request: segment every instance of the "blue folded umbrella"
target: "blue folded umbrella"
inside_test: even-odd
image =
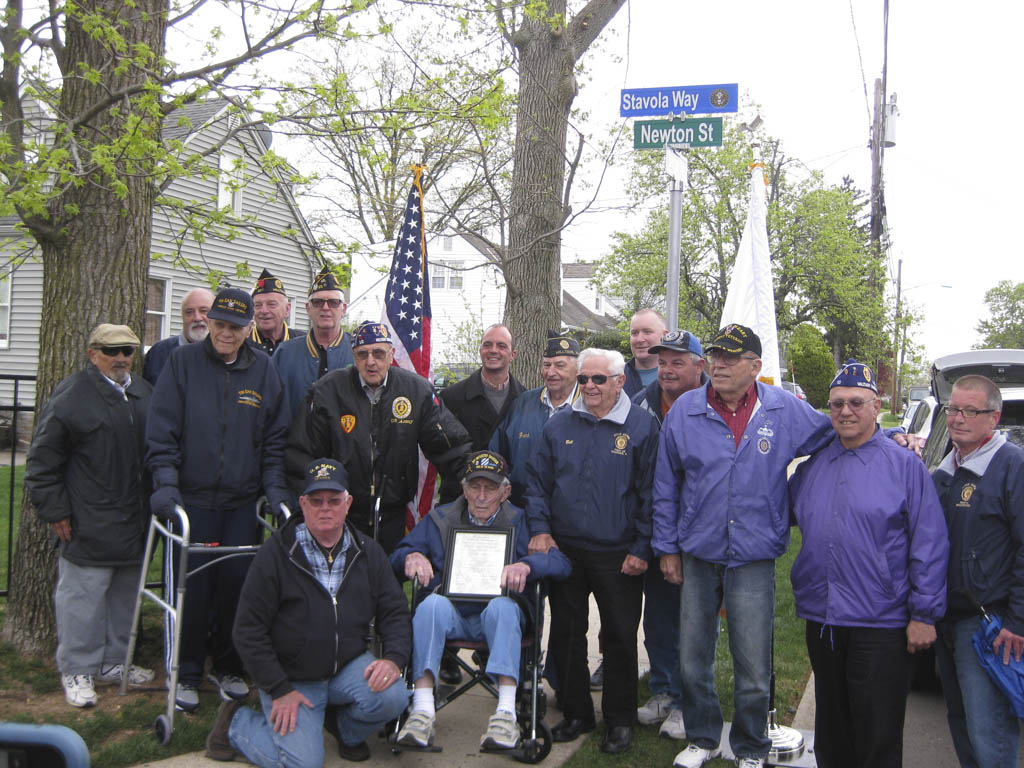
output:
[[[978,631],[972,636],[972,643],[981,665],[996,685],[1008,699],[1017,718],[1024,718],[1024,655],[1019,662],[1011,653],[1009,664],[1004,664],[1002,647],[997,653],[993,649],[993,643],[1002,629],[1002,621],[998,615],[983,612]]]

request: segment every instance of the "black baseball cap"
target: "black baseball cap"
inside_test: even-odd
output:
[[[726,353],[737,354],[744,352],[751,352],[760,357],[762,352],[761,340],[753,330],[748,327],[737,324],[730,324],[720,329],[710,343],[706,345],[705,350],[709,353],[717,349]]]
[[[235,288],[226,288],[217,293],[212,306],[207,314],[208,318],[224,321],[239,326],[246,326],[253,320],[253,305],[252,298],[248,292]]]
[[[332,459],[325,458],[315,460],[307,465],[304,475],[305,483],[302,495],[307,495],[316,491],[329,490],[342,492],[347,491],[348,480],[347,473],[343,465]]]
[[[483,477],[500,484],[508,477],[508,470],[507,463],[501,455],[495,452],[485,450],[472,453],[468,457],[463,479],[467,481],[479,477]]]

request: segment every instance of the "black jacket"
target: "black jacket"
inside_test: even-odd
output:
[[[254,503],[261,493],[273,488],[286,492],[282,463],[290,415],[285,401],[279,372],[269,357],[243,343],[234,364],[227,365],[218,357],[208,336],[204,342],[179,346],[167,362],[154,391],[147,431],[147,461],[156,487],[177,486],[187,507],[235,508]]]
[[[371,618],[376,618],[375,628],[382,641],[382,656],[404,669],[412,650],[412,631],[407,599],[392,572],[384,552],[376,543],[349,527],[352,543],[347,552],[344,574],[336,595],[330,595],[313,573],[294,532],[302,517],[294,516],[260,549],[250,568],[241,593],[233,631],[234,644],[246,668],[257,686],[275,699],[293,690],[292,681],[324,680],[338,673],[343,666],[366,651]]]
[[[317,458],[330,457],[344,463],[354,500],[348,518],[363,530],[371,530],[374,495],[381,495],[381,519],[404,513],[404,506],[415,497],[418,478],[418,446],[443,475],[461,472],[469,446],[469,436],[458,421],[438,400],[431,385],[422,377],[397,367],[391,367],[379,401],[373,407],[362,389],[357,368],[351,367],[329,372],[314,384],[297,415],[290,434],[286,454],[286,468],[295,494],[301,492],[303,474],[308,463]]]
[[[124,396],[91,364],[59,383],[40,413],[36,432],[26,460],[25,482],[39,517],[48,524],[71,518],[71,540],[63,545],[63,557],[76,564],[90,566],[122,566],[140,563],[143,550],[142,538],[148,523],[149,480],[143,466],[145,423],[153,387],[140,376],[133,376]]]
[[[482,370],[478,369],[466,378],[444,389],[439,395],[444,403],[467,430],[471,439],[472,451],[485,450],[496,427],[502,420],[514,401],[524,390],[523,385],[510,375],[507,395],[500,412],[496,412],[486,394],[481,375]]]

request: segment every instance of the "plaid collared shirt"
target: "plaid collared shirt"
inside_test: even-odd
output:
[[[351,544],[351,539],[348,530],[344,529],[341,548],[334,560],[333,564],[328,564],[326,558],[303,522],[296,527],[296,538],[303,550],[315,576],[331,595],[335,594],[341,583],[347,556],[347,551]]]

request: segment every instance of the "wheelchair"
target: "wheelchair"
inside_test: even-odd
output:
[[[520,681],[516,694],[516,718],[520,731],[519,745],[512,748],[481,747],[481,753],[504,754],[522,763],[535,764],[544,760],[551,751],[552,739],[550,728],[544,721],[546,710],[546,694],[541,683],[540,654],[542,625],[543,589],[538,580],[531,586],[535,620],[532,624],[532,631],[522,636],[520,662],[521,670]],[[443,657],[453,661],[465,673],[466,679],[455,687],[439,685],[435,687],[435,708],[438,713],[447,705],[477,685],[481,686],[498,699],[498,688],[486,673],[487,647],[485,641],[472,641],[452,638],[446,641]],[[401,744],[397,740],[398,734],[408,715],[408,710],[393,725],[388,736],[389,747],[393,753],[412,752],[442,752],[442,747],[434,745],[424,747]],[[418,581],[413,578],[412,605],[417,606],[421,599]],[[412,659],[403,674],[412,690]],[[458,656],[460,650],[472,650],[472,664]]]
[[[178,682],[181,623],[185,603],[187,578],[226,559],[237,557],[253,557],[263,544],[231,546],[190,542],[191,529],[188,514],[181,506],[175,506],[175,526],[151,516],[141,571],[125,664],[125,669],[130,669],[135,651],[143,602],[147,598],[158,605],[170,622],[170,647],[166,649],[169,661],[167,670],[168,694],[166,712],[157,717],[154,723],[155,735],[162,746],[169,745],[173,731],[175,711],[175,696]],[[158,595],[147,587],[148,565],[154,552],[158,535],[162,536],[166,553],[170,553],[172,544],[179,545],[179,574],[184,574],[175,586],[173,602]],[[267,519],[266,497],[262,497],[256,504],[255,514],[262,531],[273,533],[275,529]],[[215,555],[211,559],[189,571],[189,554]],[[127,675],[123,675],[119,695],[127,694]],[[287,520],[290,515],[288,508],[282,504],[281,521]]]

